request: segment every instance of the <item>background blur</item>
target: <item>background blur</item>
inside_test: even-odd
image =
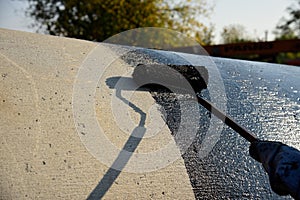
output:
[[[0,0],[0,28],[4,28],[62,36],[95,41],[102,41],[120,32],[140,27],[162,27],[179,31],[195,39],[203,46],[208,46],[207,51],[213,56],[235,58],[289,64],[300,65],[300,47],[299,43],[300,35],[300,0],[273,0],[263,1],[255,0],[249,1],[227,0],[216,0],[212,1],[204,0],[124,0],[116,1],[94,0],[83,1],[77,0]],[[263,43],[283,40],[290,40],[290,42],[280,43]],[[272,45],[272,51],[265,51],[262,47]],[[221,53],[227,49],[236,49],[231,53]],[[238,46],[230,44],[248,44]],[[223,43],[227,46],[217,46]],[[245,54],[245,49],[251,50]]]

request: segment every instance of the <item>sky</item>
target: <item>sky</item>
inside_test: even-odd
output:
[[[270,41],[274,39],[273,31],[280,20],[284,16],[288,16],[286,9],[289,6],[293,4],[294,0],[210,0],[212,1],[206,0],[214,5],[214,9],[209,20],[204,21],[213,24],[215,29],[214,33],[215,36],[214,43],[221,43],[220,34],[224,26],[235,24],[243,25],[250,36],[264,40],[265,38],[265,32],[268,31],[268,35],[267,39]],[[0,0],[0,28],[4,28],[32,32],[36,32],[36,30],[28,27],[33,21],[24,14],[28,5],[26,0],[21,1],[19,0]]]
[[[288,17],[287,11],[286,9],[296,1],[290,0],[214,0],[215,8],[213,12],[211,17],[211,21],[215,24],[215,33],[220,34],[224,26],[232,24],[240,24],[244,26],[250,35],[263,39],[265,38],[265,31],[268,31],[268,40],[273,40],[274,38],[273,32],[276,26],[280,20],[283,16]],[[220,38],[219,36],[217,40]]]

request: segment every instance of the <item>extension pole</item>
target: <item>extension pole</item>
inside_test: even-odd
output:
[[[247,130],[236,122],[230,117],[225,114],[220,110],[217,108],[210,102],[202,98],[197,95],[197,99],[198,103],[199,103],[209,111],[212,113],[221,120],[227,125],[237,132],[240,135],[244,138],[251,143],[258,141],[260,140],[251,132]]]

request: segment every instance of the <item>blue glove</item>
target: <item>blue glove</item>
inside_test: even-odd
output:
[[[280,142],[262,141],[251,143],[249,151],[250,156],[262,164],[265,170],[268,174],[271,187],[273,191],[279,195],[291,195],[295,199],[300,200],[300,151],[292,147],[286,145]]]

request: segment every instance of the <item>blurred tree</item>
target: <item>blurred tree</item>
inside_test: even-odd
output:
[[[222,31],[221,34],[222,43],[225,44],[235,43],[248,42],[253,41],[253,39],[250,39],[250,38],[247,33],[246,29],[243,25],[237,24],[233,24],[231,25],[225,26]]]
[[[281,19],[279,23],[276,27],[276,29],[274,32],[276,36],[276,39],[296,39],[296,38],[300,39],[300,0],[294,0],[296,1],[296,5],[294,4],[288,7],[287,9],[289,16],[289,18],[288,19],[284,18]]]
[[[202,45],[212,41],[212,34],[205,32],[213,30],[197,20],[201,17],[208,17],[211,9],[205,0],[189,0],[187,1],[173,0],[88,0],[84,1],[80,0],[28,0],[29,6],[27,14],[35,19],[35,25],[41,31],[54,35],[59,35],[87,40],[102,41],[118,33],[135,28],[142,27],[161,27],[168,28],[179,31],[197,39]]]
[[[283,18],[282,18],[276,27],[274,33],[276,37],[275,40],[281,40],[296,39],[300,39],[300,0],[294,0],[296,1],[296,5],[294,4],[288,7],[287,10],[289,15],[289,19]],[[294,52],[281,53],[276,56],[276,62],[279,63],[285,63],[292,60],[296,60],[300,58],[300,49],[299,52]]]

